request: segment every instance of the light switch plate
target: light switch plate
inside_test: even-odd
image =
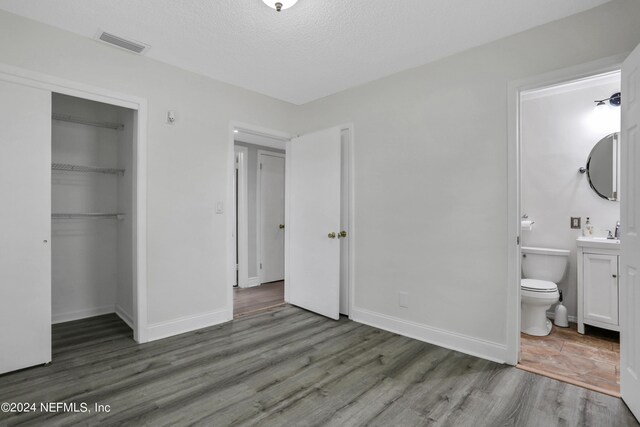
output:
[[[216,204],[216,214],[223,214],[224,210],[223,206],[223,202],[222,201],[218,201]]]
[[[579,217],[571,217],[570,224],[571,229],[581,229],[581,218]]]

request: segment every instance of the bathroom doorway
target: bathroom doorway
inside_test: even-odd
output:
[[[620,244],[618,237],[620,210],[618,193],[619,177],[619,148],[621,83],[620,62],[613,59],[607,64],[592,64],[580,70],[569,70],[514,84],[512,88],[517,95],[512,114],[517,115],[514,128],[519,137],[517,147],[511,147],[511,195],[516,194],[517,208],[510,216],[511,237],[517,229],[518,248],[510,253],[510,277],[515,283],[511,299],[514,330],[509,332],[517,343],[513,362],[522,369],[615,396],[620,396],[620,364],[618,266]]]

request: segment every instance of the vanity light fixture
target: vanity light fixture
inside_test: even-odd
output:
[[[611,106],[618,107],[621,105],[621,94],[622,93],[618,92],[611,95],[609,98],[593,101],[596,102],[596,107],[600,107],[606,105],[607,100]]]
[[[298,0],[262,0],[266,5],[274,9],[278,12],[291,7],[296,4]]]

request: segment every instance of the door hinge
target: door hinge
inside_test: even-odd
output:
[[[517,236],[517,245],[520,245],[520,236]]]
[[[262,162],[261,164],[260,162],[260,170],[262,170],[263,166]]]
[[[260,265],[260,269],[264,268],[263,267],[261,262]]]

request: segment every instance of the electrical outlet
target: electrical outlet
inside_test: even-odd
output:
[[[399,306],[404,308],[408,308],[409,300],[408,293],[406,292],[400,292],[398,293],[399,299]]]
[[[571,217],[570,224],[571,229],[580,229],[581,227],[581,218],[579,217]]]

